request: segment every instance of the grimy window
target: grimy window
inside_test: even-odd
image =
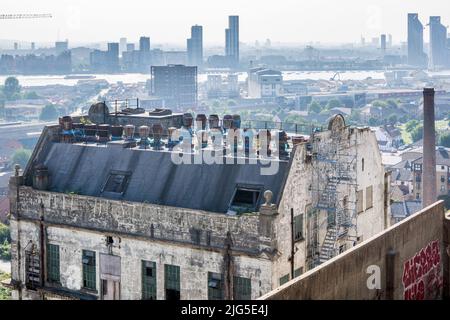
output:
[[[247,278],[241,277],[234,277],[233,284],[233,290],[234,300],[251,300],[251,280]]]
[[[224,293],[223,278],[221,274],[216,273],[208,272],[208,300],[223,300],[224,298]]]
[[[59,247],[58,245],[48,244],[47,247],[47,281],[52,282],[59,283],[60,281],[60,256]]]
[[[286,275],[280,278],[279,280],[280,286],[286,283],[290,280],[290,278],[289,274],[286,274]]]
[[[294,241],[299,241],[304,239],[303,234],[303,214],[301,214],[299,215],[294,217]]]
[[[96,253],[92,251],[87,250],[83,250],[82,253],[82,259],[83,281],[83,287],[87,289],[94,290],[96,290]]]
[[[157,300],[157,293],[156,263],[148,261],[142,261],[142,300]]]
[[[168,265],[166,263],[165,268],[165,296],[166,300],[180,300],[180,266]]]
[[[121,194],[125,193],[131,173],[127,172],[118,171],[112,170],[109,175],[102,192],[108,192]]]

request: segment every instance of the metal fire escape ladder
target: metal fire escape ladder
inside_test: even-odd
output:
[[[349,229],[357,227],[354,222],[356,207],[356,202],[349,199],[349,194],[353,193],[356,197],[356,191],[357,187],[355,171],[356,167],[356,156],[352,153],[353,146],[351,135],[348,140],[343,132],[330,137],[332,141],[323,142],[317,137],[312,137],[313,169],[312,188],[314,205],[315,211],[317,216],[320,212],[327,212],[326,229],[326,233],[322,243],[316,241],[315,248],[310,248],[310,252],[315,254],[313,261],[313,266],[316,266],[327,261],[338,254],[340,250],[339,245],[340,240],[345,240],[349,233]],[[317,236],[321,226],[318,224],[313,224],[317,230],[311,230]],[[343,191],[346,187],[348,191]]]

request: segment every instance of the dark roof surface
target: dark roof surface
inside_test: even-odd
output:
[[[422,209],[422,205],[421,201],[405,201],[403,202],[395,202],[391,204],[391,213],[392,217],[397,218],[405,218],[418,212]]]
[[[260,186],[262,193],[266,190],[270,190],[274,193],[273,202],[278,203],[286,179],[289,166],[289,162],[285,161],[279,162],[279,171],[274,175],[261,175],[262,164],[249,164],[177,165],[172,162],[170,152],[129,149],[124,149],[120,147],[107,147],[57,143],[51,143],[50,149],[45,158],[38,161],[48,167],[50,176],[50,191],[66,193],[72,192],[82,195],[156,204],[215,212],[226,213],[235,191],[236,185],[240,184]],[[112,170],[131,173],[127,186],[123,195],[113,193],[101,192]],[[259,205],[263,202],[263,196],[260,196]]]

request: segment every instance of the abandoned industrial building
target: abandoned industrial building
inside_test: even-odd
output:
[[[297,128],[275,127],[271,130],[245,121],[236,116],[225,115],[222,120],[216,115],[172,114],[171,110],[156,110],[149,113],[137,108],[111,112],[105,102],[91,106],[88,118],[62,117],[59,124],[45,128],[26,168],[16,168],[16,175],[10,180],[12,256],[12,277],[10,285],[16,299],[256,299],[389,227],[389,175],[385,173],[375,135],[370,129],[348,127],[341,115],[333,116],[327,127],[301,132]],[[212,163],[175,164],[173,158],[181,154],[192,156],[208,152],[228,158],[225,164]],[[264,174],[264,168],[275,167],[275,171]]]

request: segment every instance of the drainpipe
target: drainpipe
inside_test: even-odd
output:
[[[225,241],[224,266],[224,296],[225,300],[234,300],[233,293],[233,284],[234,268],[234,264],[232,255],[231,251],[232,241],[230,232],[228,232],[227,237]]]
[[[22,261],[21,256],[21,249],[20,240],[21,236],[20,231],[20,222],[19,205],[20,197],[19,186],[20,188],[19,181],[20,169],[20,165],[16,164],[15,167],[15,175],[14,179],[16,188],[16,194],[15,209],[17,229],[17,263],[18,287],[18,299],[22,301],[22,286],[23,282],[21,280],[21,265]],[[24,278],[25,280],[25,276],[24,274]]]
[[[40,239],[40,284],[42,288],[45,286],[46,264],[46,258],[45,260],[46,254],[46,234],[44,218],[44,206],[41,199],[40,207],[41,209],[40,221],[39,222],[40,236],[39,241]]]
[[[294,279],[295,266],[294,265],[295,247],[295,243],[294,218],[294,210],[295,209],[291,208],[291,254],[290,258],[291,268],[291,279]]]
[[[391,248],[387,253],[386,256],[386,293],[385,300],[394,300],[395,284],[395,264],[396,260],[397,252]]]

